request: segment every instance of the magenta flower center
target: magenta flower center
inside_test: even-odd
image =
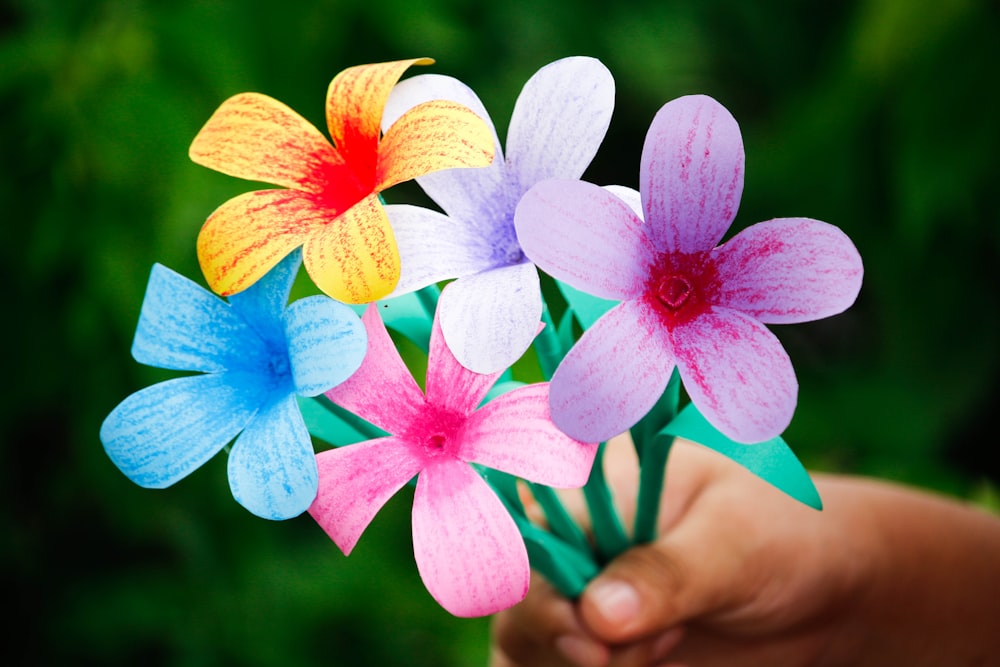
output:
[[[458,451],[461,439],[461,432],[465,419],[461,414],[436,406],[431,405],[426,408],[425,412],[416,419],[405,433],[406,440],[426,459],[434,458],[444,455],[456,456]]]
[[[660,316],[664,325],[669,327],[689,320],[708,310],[714,302],[718,292],[718,281],[717,272],[708,252],[687,254],[681,253],[666,253],[659,255],[650,267],[646,284],[645,299]]]

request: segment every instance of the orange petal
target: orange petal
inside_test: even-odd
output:
[[[430,64],[435,62],[428,57],[351,67],[343,71],[332,80],[328,89],[326,111],[329,132],[336,147],[361,178],[374,177],[382,114],[389,94],[405,70],[415,64]]]
[[[438,100],[420,104],[403,114],[387,131],[381,142],[375,186],[377,192],[399,183],[438,170],[459,167],[481,167],[489,165],[494,157],[494,138],[489,126],[476,114],[466,107],[453,102]]]
[[[198,259],[210,289],[225,297],[248,288],[334,216],[329,210],[318,206],[310,196],[291,190],[266,190],[247,193],[227,201],[210,216],[202,228],[197,241]]]
[[[232,176],[317,193],[324,183],[316,182],[316,175],[343,166],[343,160],[327,139],[311,124],[284,104],[270,97],[255,93],[244,93],[230,98],[219,107],[195,138],[189,150],[189,155],[194,162]]]
[[[400,260],[394,236],[384,209],[376,195],[364,199],[335,220],[312,234],[303,247],[303,263],[314,283],[326,294],[342,302],[356,304],[372,302],[389,294],[396,286],[400,273]]]

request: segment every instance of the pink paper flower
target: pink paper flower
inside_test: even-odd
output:
[[[587,481],[597,447],[570,439],[552,423],[549,413],[547,384],[525,385],[478,407],[500,374],[478,375],[459,364],[445,344],[436,318],[431,337],[425,395],[413,380],[389,336],[375,306],[370,306],[363,317],[370,342],[362,367],[351,378],[327,394],[331,400],[385,430],[390,436],[318,453],[319,492],[309,512],[345,554],[349,554],[377,511],[416,474],[417,478],[412,514],[413,547],[418,570],[430,594],[447,610],[456,616],[479,616],[493,613],[518,603],[527,593],[529,574],[527,551],[516,525],[497,495],[470,464],[475,463],[554,487],[579,487]]]
[[[552,379],[550,398],[553,420],[569,435],[586,441],[605,440],[633,426],[659,398],[675,366],[693,403],[716,428],[737,442],[760,442],[779,435],[789,423],[796,404],[797,382],[788,356],[765,324],[803,322],[834,315],[851,306],[859,291],[863,272],[861,258],[850,240],[835,226],[805,218],[776,219],[753,225],[716,247],[735,217],[743,186],[744,154],[739,127],[728,111],[712,98],[689,95],[666,104],[654,118],[644,144],[640,170],[641,213],[637,196],[618,197],[610,190],[579,181],[551,180],[538,184],[525,195],[514,214],[517,233],[526,255],[541,269],[585,293],[622,301],[588,329],[563,360]]]

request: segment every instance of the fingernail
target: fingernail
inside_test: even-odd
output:
[[[604,667],[609,657],[607,649],[601,645],[581,637],[573,635],[563,635],[556,638],[554,643],[557,650],[566,659],[580,667]]]
[[[667,631],[656,640],[653,645],[652,656],[652,660],[659,660],[664,658],[679,644],[683,634],[682,628],[678,627]]]
[[[632,586],[620,581],[601,581],[594,584],[590,589],[588,593],[598,612],[608,623],[625,626],[636,617],[640,610],[640,599],[638,593]]]

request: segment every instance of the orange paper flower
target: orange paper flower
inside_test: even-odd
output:
[[[305,269],[324,293],[346,303],[366,303],[383,297],[393,291],[400,274],[399,257],[391,227],[377,195],[393,185],[440,169],[487,166],[493,159],[493,137],[485,122],[467,108],[450,101],[431,101],[412,108],[381,135],[380,124],[387,97],[405,70],[413,64],[431,64],[433,59],[423,58],[352,67],[338,74],[329,85],[325,112],[332,145],[315,127],[285,105],[263,94],[239,93],[222,104],[194,139],[189,152],[192,161],[232,176],[279,185],[285,188],[250,192],[227,201],[209,217],[200,233],[196,250],[209,287],[224,297],[248,288],[297,247],[302,246]]]

